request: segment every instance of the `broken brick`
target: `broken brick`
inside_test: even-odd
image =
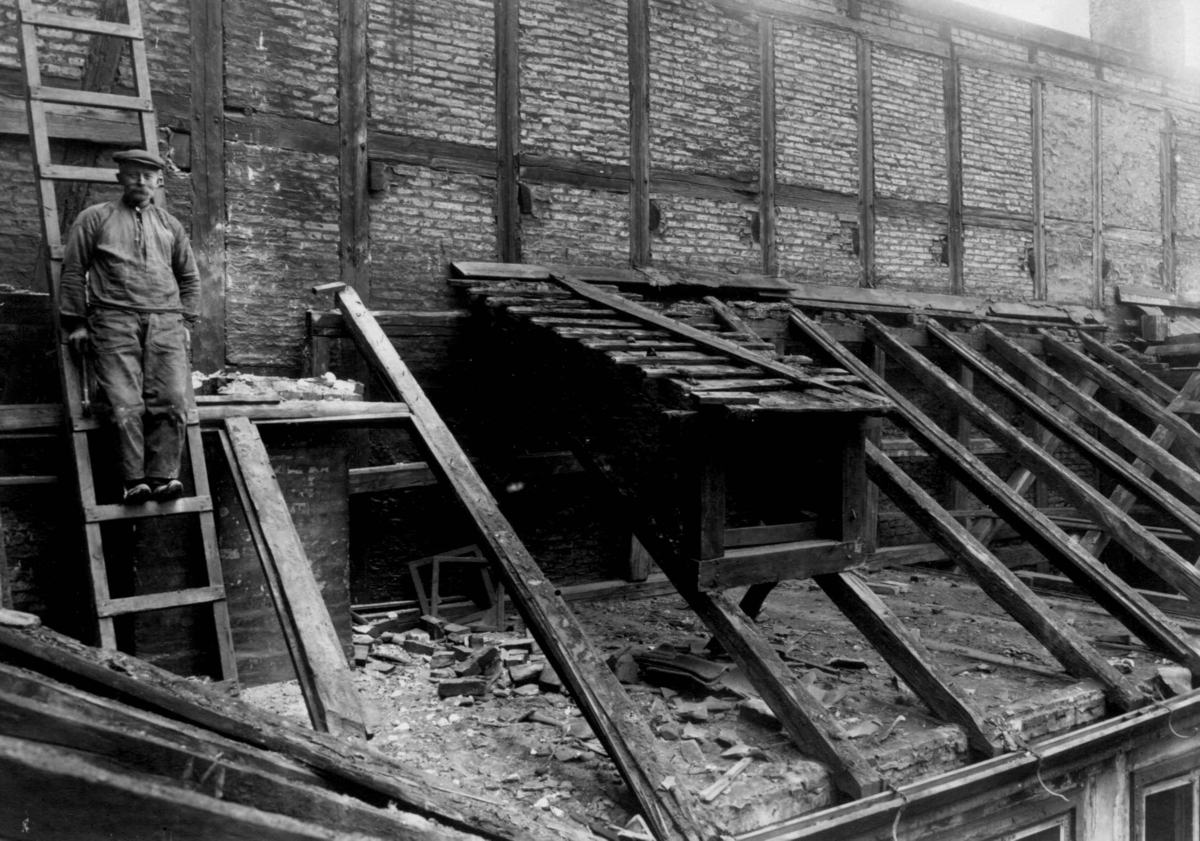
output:
[[[493,646],[489,646],[480,649],[471,656],[454,667],[456,673],[462,677],[481,674],[494,663],[498,662],[499,650]]]
[[[438,685],[438,691],[439,697],[444,698],[466,695],[483,695],[486,691],[486,681],[480,678],[470,677],[459,677],[441,681]]]
[[[437,647],[430,642],[426,642],[416,639],[406,639],[403,644],[405,650],[411,653],[430,656],[437,652]]]

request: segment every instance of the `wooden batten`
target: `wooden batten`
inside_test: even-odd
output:
[[[955,53],[955,46],[951,43],[949,56],[943,60],[943,94],[947,152],[947,179],[949,196],[947,238],[950,275],[950,289],[953,295],[964,293],[963,266],[964,242],[963,213],[963,178],[961,72]]]
[[[507,262],[520,262],[520,212],[519,208],[517,158],[520,148],[519,59],[519,8],[517,0],[494,0],[495,58],[495,96],[497,183],[496,209],[497,241],[501,259]]]
[[[759,240],[763,275],[770,276],[778,275],[776,199],[776,96],[774,20],[769,15],[759,18],[759,45],[761,108],[760,153]]]
[[[627,21],[630,118],[630,144],[629,167],[630,264],[635,268],[649,264],[651,260],[650,201],[650,41],[649,0],[627,0]]]
[[[859,183],[858,212],[859,216],[859,254],[861,269],[860,286],[870,288],[875,287],[875,241],[876,207],[874,165],[874,144],[872,42],[861,35],[856,38],[857,99],[858,159]]]
[[[1135,363],[1104,344],[1080,332],[1078,337],[1084,349],[1128,378],[1162,404],[1171,402],[1176,395],[1176,390]]]

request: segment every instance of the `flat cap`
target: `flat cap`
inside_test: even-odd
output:
[[[165,164],[162,158],[155,154],[143,149],[136,149],[132,150],[122,151],[113,154],[113,159],[118,165],[126,163],[135,163],[149,166],[161,169],[165,169]]]

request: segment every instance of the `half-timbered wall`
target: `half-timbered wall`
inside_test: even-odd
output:
[[[1200,84],[1195,75],[1161,72],[1145,58],[945,2],[878,0],[604,0],[469,0],[462,2],[156,0],[143,3],[160,124],[178,172],[168,179],[170,206],[191,226],[209,277],[202,362],[299,371],[308,285],[317,280],[347,279],[381,309],[443,310],[458,305],[443,281],[450,258],[673,267],[781,274],[791,280],[1109,305],[1114,284],[1148,284],[1200,301]],[[32,287],[38,231],[22,115],[15,26],[0,33],[0,180],[6,188],[0,283]],[[65,34],[46,44],[48,77],[78,78],[88,42]],[[99,0],[63,0],[58,11],[92,10]],[[119,139],[120,127],[99,134],[76,127],[75,134]]]

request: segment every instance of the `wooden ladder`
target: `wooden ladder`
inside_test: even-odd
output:
[[[112,649],[118,647],[114,620],[119,616],[191,605],[210,605],[213,612],[222,681],[236,681],[236,669],[216,536],[215,519],[194,397],[189,387],[186,442],[193,483],[193,494],[166,503],[150,502],[141,505],[103,504],[98,500],[88,435],[100,426],[90,412],[86,362],[75,358],[62,336],[58,300],[63,254],[58,205],[54,185],[58,181],[115,184],[117,172],[107,168],[56,165],[52,162],[47,125],[47,111],[88,119],[98,109],[136,113],[144,149],[156,154],[158,149],[156,120],[151,99],[147,61],[138,0],[126,0],[126,24],[51,13],[35,9],[32,0],[18,0],[22,63],[27,85],[27,111],[43,231],[56,348],[67,423],[77,478],[101,646]],[[108,521],[189,514],[198,517],[208,585],[120,598],[111,597],[101,526]],[[126,39],[130,46],[137,95],[129,96],[47,86],[42,83],[37,39],[39,29],[65,30]]]

